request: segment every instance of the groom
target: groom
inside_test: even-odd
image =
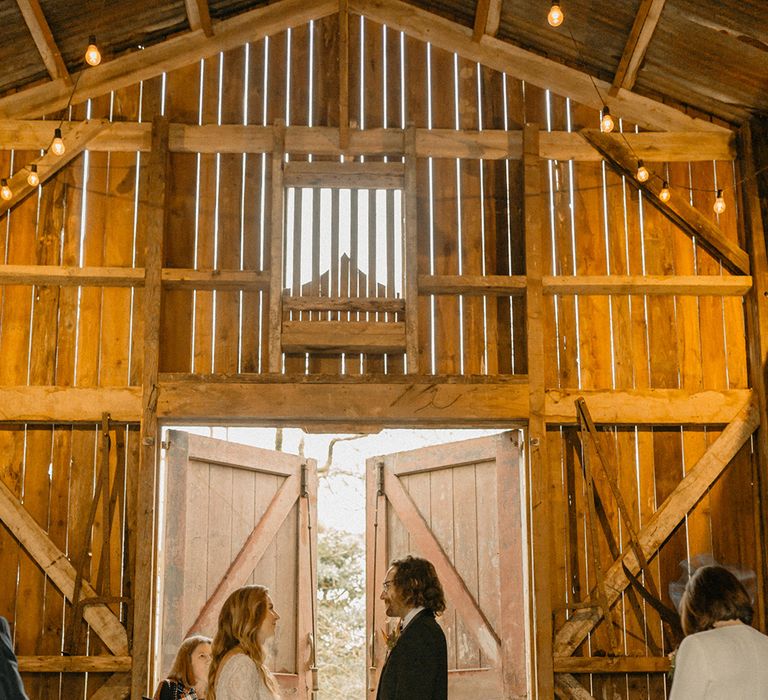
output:
[[[399,634],[383,667],[377,690],[377,700],[447,700],[447,653],[445,635],[434,618],[445,610],[445,602],[442,587],[432,564],[424,559],[408,556],[403,559],[394,561],[386,574],[380,598],[385,602],[387,617],[400,617]]]

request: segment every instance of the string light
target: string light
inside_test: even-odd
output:
[[[6,178],[2,178],[0,181],[0,197],[7,201],[12,199],[13,193],[10,187]]]
[[[604,133],[609,133],[613,131],[615,124],[608,107],[604,106],[602,113],[600,125],[600,130]]]
[[[59,156],[63,155],[66,149],[65,145],[62,138],[61,129],[57,127],[54,132],[54,137],[53,141],[51,145],[51,150],[55,155]]]
[[[557,0],[553,0],[547,19],[549,24],[553,27],[559,27],[563,22],[564,18],[564,14]]]
[[[659,198],[662,202],[666,203],[670,200],[671,196],[671,192],[670,191],[668,182],[664,179],[663,185],[659,193]]]
[[[638,160],[637,165],[636,179],[640,182],[645,182],[650,178],[650,173],[644,165],[642,160]]]
[[[716,193],[716,197],[715,201],[713,205],[713,210],[718,216],[724,213],[726,209],[726,205],[725,201],[723,197],[723,189],[718,189]]]
[[[38,173],[36,164],[31,164],[29,167],[30,172],[27,178],[27,181],[30,186],[34,187],[38,186],[40,181]]]
[[[89,44],[85,53],[85,62],[92,66],[97,66],[101,62],[102,56],[96,44],[96,40],[95,35],[90,35],[89,40]]]

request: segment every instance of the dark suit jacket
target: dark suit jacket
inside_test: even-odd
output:
[[[9,624],[5,618],[0,616],[0,700],[28,700],[19,674],[17,662],[13,647]]]
[[[430,610],[423,610],[406,626],[384,664],[377,690],[377,700],[447,700],[447,652],[445,636]]]

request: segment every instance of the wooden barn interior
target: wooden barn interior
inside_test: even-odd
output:
[[[364,433],[389,428],[495,428],[500,434],[429,453],[373,461],[368,467],[368,661],[373,679],[386,651],[375,630],[384,618],[377,596],[389,558],[413,550],[435,561],[451,605],[443,623],[448,637],[451,698],[580,698],[641,700],[667,697],[669,654],[678,642],[670,590],[687,562],[707,557],[750,573],[758,629],[766,630],[768,264],[764,228],[768,210],[768,39],[762,0],[562,0],[563,24],[549,25],[550,0],[154,0],[14,0],[0,5],[0,522],[0,613],[10,621],[22,676],[31,700],[142,699],[161,670],[162,615],[178,636],[197,625],[210,631],[223,596],[246,580],[268,580],[281,595],[284,630],[273,662],[286,698],[316,698],[311,645],[316,465],[297,456],[257,454],[161,431],[169,425],[297,426],[313,432]],[[230,518],[221,561],[202,578],[187,561],[191,532],[213,501],[213,469],[229,466],[227,514],[236,496],[248,502],[248,520]],[[93,36],[102,58],[96,66],[83,60]]]

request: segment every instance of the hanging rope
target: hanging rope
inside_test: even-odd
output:
[[[311,508],[311,499],[309,498],[308,483],[308,469],[307,464],[302,464],[301,481],[301,496],[306,499],[309,561],[310,595],[311,613],[312,631],[310,668],[311,678],[311,688],[313,695],[318,692],[319,688],[318,669],[316,661],[316,642],[317,638],[316,629],[316,625],[315,600],[316,594],[314,586],[314,557],[312,531]]]
[[[376,585],[377,575],[378,543],[379,507],[380,499],[384,494],[383,482],[384,464],[380,462],[376,464],[377,474],[377,487],[373,527],[373,565],[372,578],[374,590]],[[370,592],[375,596],[372,605],[371,632],[369,650],[371,664],[368,669],[368,688],[371,692],[375,690],[374,682],[376,675],[375,643],[376,633],[376,613],[375,590]]]

